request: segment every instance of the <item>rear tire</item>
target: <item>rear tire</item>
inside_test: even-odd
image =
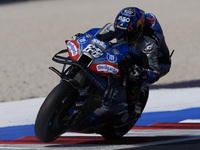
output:
[[[63,81],[54,88],[47,97],[43,103],[38,113],[35,123],[35,134],[39,141],[44,142],[50,142],[56,139],[57,138],[66,131],[67,127],[64,121],[67,121],[63,119],[65,118],[67,114],[69,109],[73,106],[79,95],[77,91],[67,82]]]
[[[136,121],[135,119],[134,121],[127,124],[121,127],[117,128],[116,127],[114,124],[109,124],[111,125],[107,126],[103,133],[99,133],[106,139],[115,139],[120,138],[124,135],[132,128],[139,118],[138,116],[136,119],[135,117]],[[149,88],[148,86],[141,89],[139,101],[141,105],[141,111],[140,115],[142,113],[146,105],[148,99],[149,93]]]

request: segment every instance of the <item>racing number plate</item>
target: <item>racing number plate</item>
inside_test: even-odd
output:
[[[95,45],[89,44],[83,51],[84,53],[88,53],[89,54],[95,58],[98,58],[104,54],[100,49],[101,48],[97,48]]]

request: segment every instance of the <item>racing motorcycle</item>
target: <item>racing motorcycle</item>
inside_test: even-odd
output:
[[[42,142],[50,142],[58,138],[62,134],[68,131],[70,132],[87,133],[95,133],[100,134],[105,138],[119,138],[126,134],[134,125],[138,119],[139,119],[148,99],[149,90],[148,86],[142,88],[137,99],[129,101],[127,99],[127,91],[131,91],[131,87],[127,78],[127,67],[136,60],[135,63],[140,61],[140,58],[134,50],[130,50],[129,46],[124,42],[113,43],[100,41],[97,37],[98,34],[102,32],[105,28],[100,29],[92,29],[81,35],[75,39],[66,41],[67,49],[62,50],[55,54],[52,60],[63,65],[62,71],[58,71],[55,67],[50,67],[50,69],[60,76],[61,79],[59,84],[54,88],[46,98],[39,110],[35,123],[35,136]]]

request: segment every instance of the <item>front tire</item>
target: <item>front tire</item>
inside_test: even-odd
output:
[[[63,120],[65,119],[69,109],[73,106],[79,95],[77,91],[67,82],[63,81],[59,84],[52,90],[43,103],[38,113],[35,123],[35,134],[39,141],[44,142],[50,142],[56,139],[57,138],[66,131],[67,127],[65,123],[66,120]]]

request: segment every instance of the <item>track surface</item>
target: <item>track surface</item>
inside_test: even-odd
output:
[[[29,136],[21,138],[14,140],[9,140],[5,141],[5,140],[0,141],[0,148],[3,149],[106,149],[104,150],[115,149],[123,150],[130,149],[156,149],[160,148],[165,149],[185,149],[189,148],[197,149],[196,146],[200,146],[199,142],[200,140],[200,123],[158,123],[148,126],[139,126],[135,127],[124,137],[120,139],[116,140],[106,140],[100,136],[95,134],[82,134],[66,133],[61,137],[54,141],[48,144],[46,143],[41,143],[37,140],[35,136]]]
[[[156,149],[160,148],[165,149],[188,149],[189,147],[194,149],[198,149],[200,140],[200,123],[158,123],[147,126],[139,126],[133,127],[131,131],[127,135],[120,139],[114,140],[106,140],[102,137],[98,135],[94,134],[66,133],[56,140],[50,143],[43,143],[39,142],[35,136],[27,136],[13,140],[0,140],[0,149],[59,149],[78,149],[102,149],[106,150],[115,149],[144,149]]]
[[[1,119],[9,123],[2,124],[0,128],[0,149],[6,149],[10,150],[21,149],[36,149],[40,150],[45,149],[56,149],[85,150],[91,149],[100,150],[109,150],[114,149],[123,150],[136,149],[140,150],[163,149],[177,149],[175,150],[199,149],[200,145],[200,105],[197,104],[198,94],[200,90],[198,84],[192,88],[185,88],[189,83],[183,83],[181,87],[177,84],[170,85],[166,86],[170,89],[164,89],[158,90],[156,89],[161,87],[152,87],[156,90],[151,90],[149,100],[150,101],[141,117],[136,124],[136,126],[122,138],[117,140],[107,140],[96,134],[92,134],[66,133],[56,140],[50,143],[40,143],[36,138],[34,134],[34,124],[26,125],[21,121],[20,125],[7,126],[11,124],[9,118],[7,121],[2,117]],[[5,108],[9,113],[7,113],[8,117],[15,122],[20,122],[21,119],[19,114],[17,120],[15,114],[9,114],[13,108],[21,106],[26,107],[27,104],[35,107],[33,110],[29,109],[21,108],[22,113],[26,114],[26,113],[31,111],[34,115],[43,100],[37,100],[35,99],[22,102],[14,102],[0,105],[1,109]],[[29,122],[27,118],[32,118],[32,122],[34,120],[33,116],[21,115],[25,118],[25,122]],[[160,100],[163,96],[164,93],[166,99],[162,99],[162,104],[159,104]],[[175,101],[169,97],[177,98]],[[9,106],[13,103],[12,107]],[[186,92],[186,95],[182,94]],[[194,105],[190,105],[191,102]]]

